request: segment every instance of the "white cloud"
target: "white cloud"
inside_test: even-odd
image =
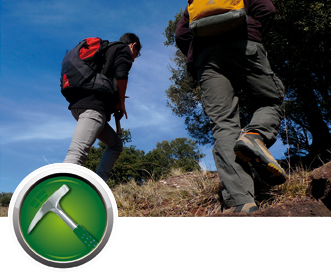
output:
[[[71,138],[75,124],[71,122],[57,118],[45,117],[43,113],[38,113],[39,119],[30,119],[30,121],[23,120],[22,122],[15,122],[15,124],[7,125],[6,124],[1,127],[0,136],[0,144],[3,145],[23,141],[53,140],[62,140],[67,138]],[[27,113],[25,113],[27,118],[34,116]],[[43,118],[40,117],[44,116]]]
[[[149,128],[152,130],[157,130],[161,132],[164,131],[170,131],[177,127],[181,127],[185,126],[178,120],[180,119],[175,119],[170,110],[165,107],[159,106],[156,104],[152,104],[148,102],[136,101],[138,102],[133,103],[134,107],[132,107],[131,115],[127,121],[123,121],[123,125],[131,129],[140,128]],[[130,115],[130,105],[128,105],[128,112]]]
[[[75,122],[73,118],[69,120],[69,112],[64,110],[60,111],[63,107],[49,103],[39,102],[37,106],[32,102],[28,102],[24,104],[13,102],[7,99],[1,98],[2,103],[0,107],[1,120],[0,139],[0,145],[10,144],[22,141],[53,140],[61,140],[72,137],[73,131],[75,127]]]

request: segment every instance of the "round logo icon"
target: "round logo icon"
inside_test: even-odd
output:
[[[101,178],[89,169],[73,164],[52,164],[36,170],[26,177],[15,191],[10,204],[9,215],[16,238],[23,249],[34,259],[45,265],[60,268],[67,268],[81,265],[91,260],[105,247],[113,231],[117,216],[117,209],[115,200],[109,188]]]

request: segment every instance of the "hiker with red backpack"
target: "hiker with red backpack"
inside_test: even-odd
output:
[[[91,147],[97,139],[106,144],[107,148],[103,154],[98,166],[96,173],[107,183],[113,166],[123,149],[122,140],[108,123],[114,113],[119,120],[124,116],[128,119],[125,103],[127,85],[129,72],[135,59],[140,56],[141,44],[138,36],[132,33],[125,33],[117,42],[111,42],[97,38],[88,38],[83,40],[73,49],[67,53],[62,62],[61,81],[61,91],[69,103],[69,109],[74,117],[77,121],[77,125],[66,157],[63,163],[71,163],[81,165],[86,161],[89,151]]]
[[[222,183],[222,196],[223,202],[222,209],[223,213],[232,213],[241,212],[250,213],[258,210],[254,197],[254,184],[250,166],[254,167],[264,180],[270,185],[283,184],[286,180],[286,174],[271,154],[267,148],[274,144],[283,115],[284,86],[281,81],[272,71],[262,41],[269,30],[276,11],[270,0],[253,0],[235,1],[213,0],[209,1],[195,0],[188,0],[189,4],[182,16],[177,27],[175,35],[177,47],[187,56],[188,71],[199,81],[201,92],[201,99],[204,111],[211,121],[213,135],[215,142],[213,149],[213,154],[218,173]],[[250,102],[254,108],[254,113],[250,122],[245,128],[241,129],[239,115],[239,90],[243,90],[250,98]],[[223,2],[232,3],[232,7],[222,7]],[[217,6],[221,7],[218,12]]]

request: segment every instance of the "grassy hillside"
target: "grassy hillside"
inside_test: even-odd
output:
[[[221,212],[221,205],[218,194],[220,190],[220,181],[216,172],[201,172],[181,174],[178,173],[160,182],[149,181],[142,186],[139,186],[133,181],[127,184],[118,186],[112,190],[117,202],[119,216],[209,216],[217,214]],[[272,206],[277,203],[300,200],[305,197],[305,193],[308,186],[308,181],[309,173],[299,168],[289,176],[288,180],[284,185],[268,188],[261,180],[257,186],[257,202],[261,208],[266,208]]]
[[[155,181],[151,180],[146,182],[142,185],[138,185],[135,181],[120,185],[112,189],[115,198],[117,203],[119,216],[130,216],[134,217],[141,216],[151,216],[155,217],[176,216],[209,216],[221,213],[221,205],[218,194],[220,190],[220,181],[216,172],[197,172],[183,173],[179,170],[174,170],[169,177],[161,181]],[[292,202],[304,198],[308,184],[309,173],[301,168],[297,168],[289,177],[285,184],[271,188],[266,187],[260,180],[256,187],[257,202],[261,208],[267,208],[272,206],[277,203]],[[0,207],[0,217],[8,216],[8,208]]]

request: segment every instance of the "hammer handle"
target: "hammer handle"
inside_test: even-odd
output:
[[[95,248],[98,243],[98,241],[91,236],[82,226],[78,225],[73,231],[76,235],[82,242],[87,248],[91,250]]]
[[[115,115],[116,130],[117,135],[121,135],[122,133],[120,121],[120,119]]]

